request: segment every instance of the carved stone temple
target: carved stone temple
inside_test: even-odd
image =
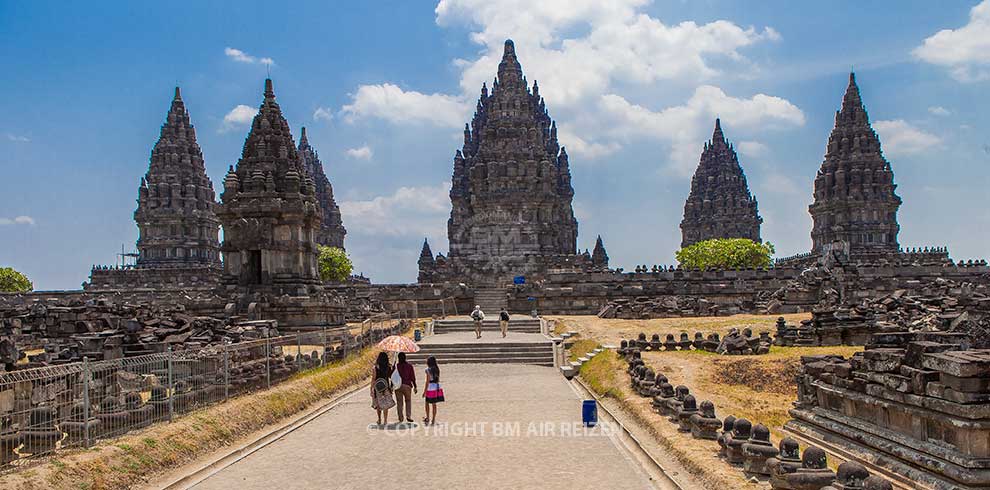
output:
[[[698,166],[692,179],[691,190],[684,207],[684,217],[680,225],[682,232],[682,248],[700,241],[719,238],[745,238],[761,243],[760,226],[763,221],[759,214],[757,200],[751,195],[744,172],[733,147],[724,136],[719,119],[716,119],[714,132],[711,141],[706,143]]]
[[[319,231],[316,238],[316,244],[321,245],[335,247],[343,249],[346,230],[343,225],[339,208],[334,198],[332,186],[324,171],[323,165],[316,150],[309,143],[305,127],[302,127],[298,150],[302,158],[307,175],[313,180],[316,188],[316,199],[320,209],[322,217]]]
[[[303,160],[293,141],[291,131],[275,99],[272,82],[269,78],[265,83],[264,100],[253,121],[239,160],[226,174],[219,216],[224,228],[224,282],[229,285],[261,290],[271,290],[277,294],[304,295],[319,284],[316,240],[320,230],[322,214],[316,199],[316,186],[304,167]]]
[[[463,148],[455,153],[451,193],[452,210],[448,222],[449,253],[442,265],[434,261],[434,281],[449,280],[480,284],[502,283],[516,276],[539,277],[552,268],[571,268],[583,265],[587,258],[576,253],[577,226],[572,207],[573,191],[567,153],[558,143],[556,125],[550,118],[536,82],[530,88],[517,59],[513,42],[507,39],[491,93],[484,84],[471,125],[465,125]]]
[[[849,257],[866,257],[896,254],[899,249],[897,237],[899,230],[896,214],[902,199],[896,194],[891,165],[883,156],[879,139],[871,126],[857,86],[854,73],[850,73],[848,86],[844,95],[841,110],[836,112],[834,127],[828,141],[825,157],[814,183],[814,202],[808,207],[813,220],[812,239],[812,253],[821,254],[838,248]]]
[[[220,223],[216,214],[215,192],[206,172],[203,155],[189,114],[181,97],[180,90],[177,86],[172,102],[158,140],[152,150],[148,171],[141,180],[138,192],[138,206],[133,216],[139,231],[136,264],[125,268],[93,268],[88,288],[182,287],[217,283],[221,266],[218,234]]]

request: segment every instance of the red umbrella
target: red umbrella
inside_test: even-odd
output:
[[[377,344],[379,348],[387,352],[402,352],[411,353],[418,352],[420,348],[411,338],[397,335],[392,335],[384,339]]]

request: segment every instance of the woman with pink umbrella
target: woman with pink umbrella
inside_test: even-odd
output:
[[[391,373],[390,378],[396,397],[399,422],[412,422],[411,409],[411,396],[413,392],[418,392],[414,370],[411,364],[406,361],[406,353],[420,351],[419,345],[407,337],[401,336],[390,336],[378,343],[379,348],[386,352],[398,352],[398,361]],[[405,405],[405,414],[402,413]]]

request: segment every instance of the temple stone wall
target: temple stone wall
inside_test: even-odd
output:
[[[730,314],[751,311],[765,307],[772,294],[799,278],[805,268],[773,268],[769,269],[725,270],[714,271],[681,270],[641,273],[617,273],[613,272],[549,274],[544,282],[509,287],[509,307],[514,312],[530,312],[534,307],[542,314],[594,315],[610,301],[623,300],[633,301],[642,297],[686,296],[699,297],[719,306],[719,314]],[[874,267],[856,267],[855,283],[850,277],[848,293],[852,298],[884,295],[899,289],[919,287],[926,281],[943,278],[961,281],[990,282],[990,267],[984,266],[902,266]],[[784,305],[782,312],[808,311],[821,300],[817,290],[813,296],[806,298],[796,295],[796,301]]]
[[[222,271],[221,267],[181,267],[159,268],[132,268],[94,267],[91,272],[89,281],[82,286],[86,291],[125,291],[135,289],[146,289],[167,290],[193,288],[198,289],[211,289],[219,285]]]

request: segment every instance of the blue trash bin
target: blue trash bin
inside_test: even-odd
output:
[[[582,419],[584,426],[593,427],[597,424],[597,404],[595,400],[584,400],[582,408]]]
[[[415,329],[414,332],[414,340],[417,342],[421,340],[422,338],[422,333],[420,329]]]

